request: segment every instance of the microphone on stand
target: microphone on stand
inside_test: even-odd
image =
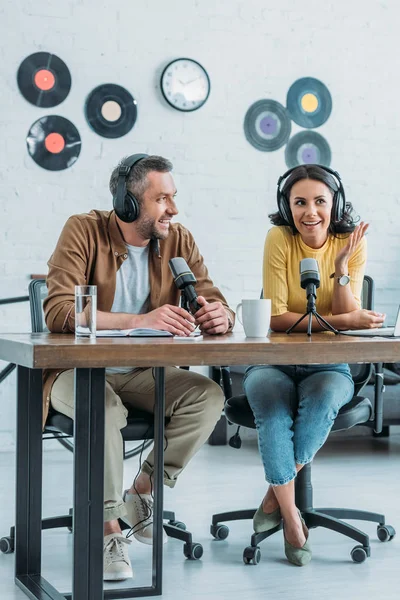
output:
[[[306,290],[306,295],[308,303],[312,306],[315,305],[316,296],[316,290],[320,285],[320,279],[318,263],[316,259],[309,258],[305,258],[300,261],[300,284],[302,288]]]
[[[300,284],[302,288],[306,290],[307,304],[306,313],[299,318],[290,328],[286,330],[286,333],[290,334],[303,319],[308,318],[307,335],[311,337],[312,331],[312,317],[314,316],[321,328],[331,331],[338,335],[339,332],[317,312],[315,302],[317,297],[316,290],[320,285],[320,277],[318,263],[316,259],[308,258],[300,260]]]
[[[185,305],[184,308],[188,310],[194,315],[202,307],[197,301],[198,296],[194,286],[197,282],[195,277],[185,261],[182,257],[177,257],[169,260],[169,265],[176,287],[181,290],[182,297]]]

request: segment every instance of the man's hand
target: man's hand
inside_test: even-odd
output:
[[[226,310],[221,302],[216,302],[208,303],[204,297],[198,295],[197,302],[203,307],[195,313],[196,324],[199,325],[202,332],[208,334],[223,334],[227,332],[229,328],[229,322]]]
[[[151,328],[165,330],[175,335],[184,336],[188,336],[195,328],[195,319],[191,314],[182,308],[172,305],[167,304],[143,315],[138,315],[140,318],[139,325],[135,323],[135,327]]]

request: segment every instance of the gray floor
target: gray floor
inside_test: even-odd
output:
[[[337,534],[320,529],[310,531],[314,558],[309,566],[301,569],[288,564],[284,556],[281,533],[263,543],[261,563],[257,566],[245,566],[242,561],[242,551],[250,542],[251,522],[239,522],[230,525],[230,535],[226,541],[214,541],[208,533],[211,513],[230,509],[257,506],[265,490],[257,449],[252,440],[245,441],[241,450],[224,447],[204,446],[183,475],[175,490],[166,490],[166,508],[175,509],[178,518],[185,522],[205,548],[201,561],[187,561],[183,556],[181,543],[171,539],[165,547],[164,578],[164,598],[172,600],[216,598],[230,600],[257,598],[306,600],[311,598],[364,600],[380,598],[390,600],[399,597],[400,579],[400,433],[386,439],[363,437],[330,439],[318,455],[313,467],[315,506],[342,506],[380,511],[386,514],[387,523],[394,525],[399,532],[399,536],[388,544],[377,541],[375,525],[368,523],[360,525],[371,535],[371,556],[364,564],[354,564],[350,558],[350,550],[356,543]],[[62,449],[44,454],[44,515],[52,515],[64,513],[71,503],[72,455]],[[43,534],[43,574],[61,591],[70,591],[71,553],[71,535],[62,529]],[[14,454],[2,453],[0,457],[1,480],[0,489],[0,535],[5,535],[14,519]],[[0,600],[19,600],[26,597],[13,583],[14,555],[0,555]],[[135,585],[149,585],[151,570],[151,549],[134,541],[130,547],[130,554],[135,571]],[[137,469],[136,458],[125,462],[126,484]]]

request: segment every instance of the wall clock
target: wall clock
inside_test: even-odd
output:
[[[161,76],[161,90],[164,97],[171,106],[179,111],[188,112],[199,109],[207,100],[210,92],[210,79],[205,69],[197,62],[191,59],[185,58],[179,58],[169,63],[165,68]]]

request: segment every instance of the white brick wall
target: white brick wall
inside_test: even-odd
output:
[[[0,118],[0,202],[1,216],[0,297],[26,293],[29,273],[43,272],[66,217],[95,207],[110,208],[108,180],[111,169],[121,156],[140,151],[162,154],[174,161],[181,221],[193,231],[212,275],[234,307],[243,296],[257,297],[260,288],[263,240],[269,226],[267,214],[275,209],[276,180],[285,168],[283,149],[271,154],[256,151],[245,139],[242,126],[245,112],[254,101],[267,96],[285,104],[288,87],[299,77],[312,76],[320,79],[329,87],[333,100],[332,116],[319,130],[331,144],[334,167],[341,173],[348,197],[364,218],[370,222],[368,271],[377,281],[376,305],[392,319],[400,297],[399,270],[400,241],[397,223],[400,207],[397,173],[399,160],[398,77],[400,58],[397,48],[400,7],[395,1],[349,0],[345,3],[289,0],[218,0],[151,0],[147,2],[83,0],[52,2],[48,0],[3,0],[0,10],[1,103]],[[71,169],[60,172],[43,171],[28,156],[25,145],[26,133],[33,122],[45,114],[59,114],[73,121],[82,136],[82,155]],[[50,110],[33,107],[18,93],[15,74],[23,57],[40,50],[56,53],[68,64],[72,75],[72,90],[63,104]],[[138,122],[127,136],[113,141],[98,137],[86,124],[82,108],[87,94],[102,82],[114,82],[127,87],[138,101]],[[159,92],[158,78],[167,62],[179,56],[193,57],[205,66],[211,76],[211,96],[202,110],[186,115],[167,106]],[[0,450],[13,446],[15,377],[0,386]],[[29,323],[27,304],[0,309],[0,331],[25,331]]]

